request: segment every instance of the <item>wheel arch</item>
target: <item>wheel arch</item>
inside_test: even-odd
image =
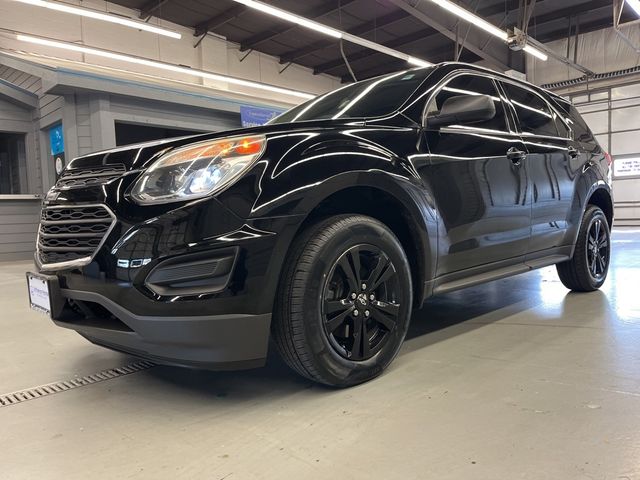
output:
[[[414,305],[419,306],[424,302],[424,282],[430,279],[435,261],[435,250],[431,244],[435,239],[435,235],[428,235],[431,228],[438,228],[434,225],[430,228],[420,214],[419,206],[407,198],[399,198],[396,194],[379,186],[365,185],[355,185],[334,191],[326,196],[313,207],[300,225],[296,236],[304,229],[322,219],[330,216],[342,214],[358,214],[370,216],[386,225],[396,236],[400,242],[408,259],[413,287]]]
[[[601,186],[597,188],[592,192],[587,201],[587,205],[591,204],[599,207],[604,213],[608,223],[610,230],[613,224],[613,203],[611,195],[608,190]]]

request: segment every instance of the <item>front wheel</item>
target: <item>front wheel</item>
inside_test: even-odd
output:
[[[573,257],[571,260],[556,265],[557,271],[560,279],[565,286],[574,291],[585,292],[594,291],[601,287],[607,276],[610,260],[610,254],[611,244],[609,226],[605,215],[601,209],[594,205],[590,205],[585,212],[579,233]]]
[[[408,328],[412,304],[412,288],[409,264],[399,241],[385,225],[375,219],[360,215],[340,215],[322,221],[306,229],[294,243],[289,259],[284,268],[274,309],[273,336],[281,355],[287,364],[303,376],[331,386],[345,387],[359,384],[377,376],[388,366],[398,353]]]

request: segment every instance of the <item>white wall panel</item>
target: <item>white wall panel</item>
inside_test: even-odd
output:
[[[582,114],[583,119],[585,120],[591,129],[595,134],[607,133],[609,129],[609,111],[601,111],[599,112]]]
[[[611,110],[611,130],[616,131],[636,129],[640,129],[640,106],[621,108]],[[639,151],[640,149],[640,145],[636,144]]]
[[[607,134],[603,134],[601,135],[595,135],[596,139],[601,146],[606,152],[610,152],[609,141],[609,135]]]
[[[635,131],[628,132],[612,133],[611,136],[611,155],[631,155],[640,153],[640,137],[639,132]]]

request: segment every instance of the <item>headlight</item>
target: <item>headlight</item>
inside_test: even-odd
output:
[[[153,204],[189,200],[206,196],[218,191],[235,180],[261,156],[266,146],[265,136],[249,136],[228,138],[202,142],[179,148],[160,157],[143,175],[134,185],[131,191],[132,197],[141,204]]]

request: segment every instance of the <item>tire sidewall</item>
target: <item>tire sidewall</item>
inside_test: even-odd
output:
[[[351,224],[337,234],[330,236],[321,248],[312,264],[303,287],[306,294],[303,303],[303,312],[309,312],[304,320],[305,337],[313,355],[315,366],[321,376],[336,385],[352,385],[366,381],[380,374],[397,355],[408,329],[412,303],[411,278],[407,259],[399,242],[389,230],[377,221],[370,219],[370,221]],[[355,362],[342,357],[331,345],[325,331],[321,311],[325,283],[334,264],[342,254],[352,247],[360,244],[367,244],[376,246],[389,257],[398,274],[401,305],[396,328],[391,332],[383,348],[369,359]]]

